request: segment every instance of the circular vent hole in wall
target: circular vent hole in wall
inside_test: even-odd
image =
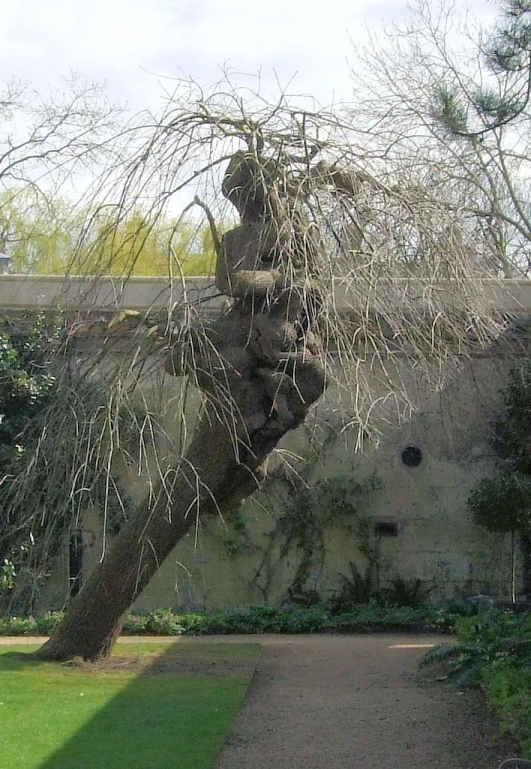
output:
[[[422,452],[420,448],[416,446],[410,445],[405,448],[402,452],[401,457],[402,461],[406,466],[411,467],[417,467],[421,462],[423,457]]]

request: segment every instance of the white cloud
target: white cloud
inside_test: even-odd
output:
[[[219,77],[221,64],[225,63],[237,70],[254,73],[261,67],[266,88],[274,88],[275,76],[285,86],[297,72],[291,91],[312,93],[327,102],[334,96],[349,97],[347,58],[350,54],[350,39],[363,40],[365,22],[397,21],[407,15],[406,0],[318,0],[270,0],[266,3],[252,3],[237,0],[74,0],[0,0],[0,80],[14,75],[30,80],[40,87],[56,81],[72,69],[83,71],[89,78],[107,82],[113,98],[128,99],[134,108],[155,104],[160,92],[156,76],[192,76],[207,86]],[[485,0],[476,0],[477,7],[485,7]]]

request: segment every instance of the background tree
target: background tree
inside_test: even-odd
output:
[[[473,241],[482,243],[470,261],[470,269],[505,278],[530,277],[529,246],[531,235],[529,170],[531,161],[530,107],[531,81],[531,4],[525,0],[510,0],[499,4],[500,15],[493,29],[483,30],[468,16],[460,15],[453,4],[445,2],[433,3],[420,0],[413,7],[414,13],[406,27],[391,27],[381,39],[373,38],[352,69],[358,102],[355,108],[358,122],[369,128],[368,146],[385,158],[388,169],[398,166],[402,174],[417,182],[419,195],[462,213],[462,225],[447,230],[448,247],[468,249]],[[496,443],[503,454],[500,472],[481,481],[469,500],[476,520],[494,531],[518,531],[523,548],[525,567],[525,592],[529,592],[528,469],[523,455],[527,452],[529,428],[526,412],[526,366],[519,367],[506,393],[505,438]]]
[[[76,205],[81,205],[83,195],[98,174],[123,155],[127,142],[127,131],[122,110],[119,105],[109,102],[102,88],[74,75],[64,82],[61,92],[39,93],[28,84],[15,80],[0,85],[0,115],[2,127],[0,134],[0,240],[2,252],[13,259],[13,265],[23,273],[32,272],[43,260],[49,264],[49,273],[57,269],[71,251],[76,236],[74,204],[66,201],[76,199]],[[67,224],[72,222],[74,226],[73,233]]]
[[[503,393],[503,408],[499,418],[493,424],[493,444],[498,457],[498,467],[495,475],[480,480],[469,499],[469,505],[477,523],[494,532],[508,532],[518,535],[523,558],[523,590],[526,595],[531,595],[531,462],[529,450],[531,429],[531,363],[525,361],[511,372],[509,382]],[[515,569],[513,540],[513,561],[511,587],[512,600],[515,601]]]
[[[530,80],[529,3],[515,0],[502,5],[499,25],[493,30],[483,30],[451,3],[420,0],[414,4],[411,19],[405,26],[395,26],[379,37],[373,36],[367,49],[356,50],[352,73],[356,102],[351,111],[363,129],[359,134],[359,142],[365,137],[368,149],[384,161],[389,174],[399,173],[402,178],[417,186],[419,195],[461,212],[461,230],[448,230],[447,237],[459,240],[459,247],[467,249],[471,242],[482,242],[469,267],[507,278],[529,276],[529,242],[531,237],[529,171],[531,152],[529,125],[529,84]]]
[[[0,197],[0,223],[2,243],[11,260],[10,271],[20,274],[61,274],[74,251],[74,244],[79,225],[76,228],[76,216],[71,205],[55,196],[51,198],[44,196],[30,186],[19,189],[4,190]]]
[[[70,259],[63,267],[63,274],[75,272],[82,275],[157,276],[185,275],[190,276],[213,275],[215,263],[215,251],[208,228],[202,227],[192,220],[186,221],[170,217],[160,217],[154,222],[139,209],[131,211],[124,219],[118,222],[112,213],[96,209],[93,215],[85,212],[83,219],[85,226],[82,231],[82,241],[71,250]]]
[[[531,94],[531,4],[526,0],[507,0],[500,4],[501,14],[498,25],[480,44],[483,67],[486,74],[493,77],[487,77],[469,92],[468,100],[463,99],[464,95],[457,82],[443,82],[435,92],[434,117],[447,128],[451,134],[469,139],[479,137],[510,123],[514,124],[520,118],[525,118]]]
[[[87,173],[96,159],[116,157],[123,145],[114,141],[124,134],[120,109],[117,104],[109,102],[104,91],[100,86],[88,83],[78,76],[74,75],[65,81],[62,93],[52,92],[45,94],[37,91],[28,84],[15,80],[3,85],[0,100],[0,109],[3,127],[0,149],[0,179],[5,189],[18,189],[29,184],[38,189],[50,189],[61,185],[72,179],[72,174]]]
[[[47,275],[63,275],[166,276],[173,270],[176,274],[193,275],[213,275],[215,255],[210,229],[193,221],[180,221],[170,216],[151,222],[145,219],[141,209],[132,212],[120,222],[107,210],[92,210],[63,196],[44,197],[32,188],[26,187],[20,190],[7,190],[0,196],[1,236],[12,261],[11,271],[18,274]]]

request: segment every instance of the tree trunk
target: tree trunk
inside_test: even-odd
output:
[[[171,470],[148,501],[138,507],[132,518],[121,531],[106,557],[94,570],[50,639],[35,655],[38,659],[60,661],[79,656],[88,661],[108,656],[121,631],[126,612],[171,551],[199,516],[211,514],[228,514],[257,488],[260,466],[286,430],[259,430],[247,440],[249,445],[237,444],[233,427],[229,427],[209,408],[198,425],[195,436],[180,466]]]
[[[285,199],[280,220],[274,215],[280,183],[268,171],[266,187],[262,167],[251,152],[236,152],[225,174],[223,191],[241,215],[241,225],[226,233],[218,250],[216,284],[219,290],[231,294],[235,304],[212,325],[190,330],[188,345],[173,344],[165,364],[167,371],[175,375],[192,374],[199,387],[207,394],[208,405],[185,457],[162,481],[155,495],[139,508],[73,602],[50,640],[36,654],[41,659],[62,660],[78,656],[91,660],[109,654],[120,632],[126,611],[197,517],[217,513],[228,514],[256,488],[261,464],[285,433],[303,422],[310,405],[320,397],[327,385],[319,336],[319,320],[322,310],[320,290],[311,277],[321,257],[322,244],[308,224],[300,199]],[[285,243],[277,239],[285,227],[289,234]]]

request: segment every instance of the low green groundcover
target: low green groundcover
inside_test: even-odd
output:
[[[123,635],[164,635],[168,636],[185,635],[283,633],[348,632],[447,632],[452,630],[455,619],[466,608],[425,606],[417,608],[370,604],[359,606],[347,612],[333,613],[325,604],[306,608],[298,607],[290,608],[266,605],[252,606],[208,612],[183,612],[166,609],[140,614],[129,614],[123,628]],[[0,619],[0,635],[49,635],[61,617],[61,612],[50,612],[39,618],[6,617]]]

